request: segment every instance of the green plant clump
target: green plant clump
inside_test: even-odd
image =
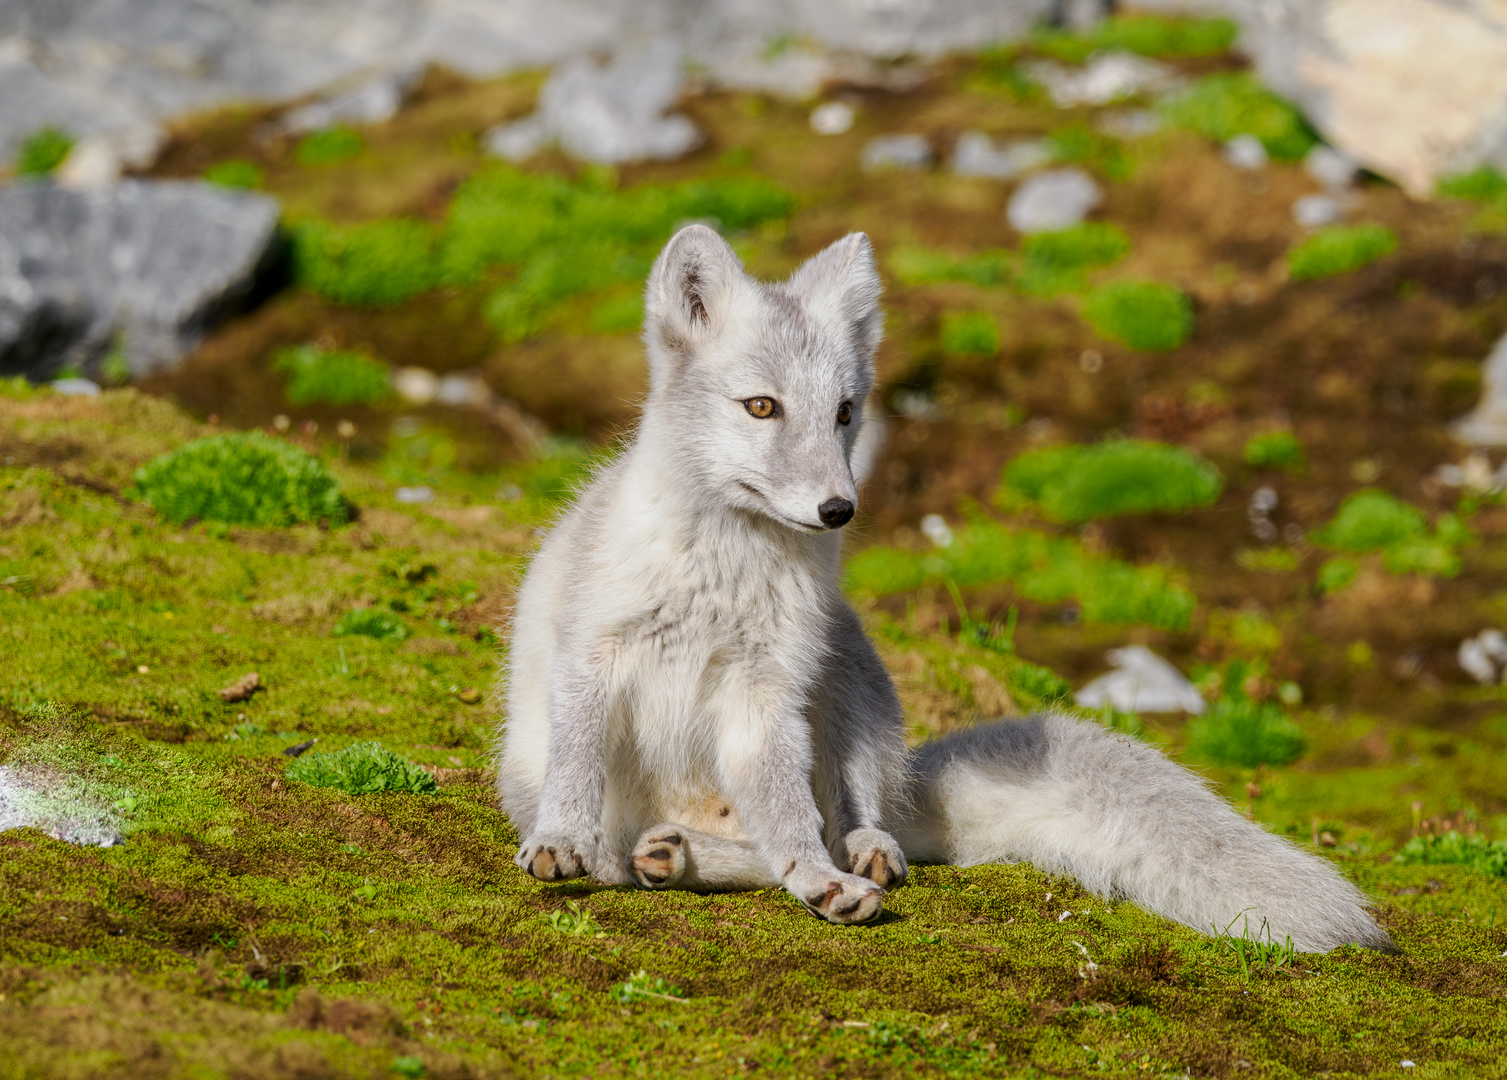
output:
[[[1440,196],[1470,199],[1474,201],[1507,203],[1507,176],[1492,165],[1483,165],[1472,171],[1442,178],[1436,187]]]
[[[298,143],[294,156],[297,163],[304,166],[319,166],[335,164],[348,160],[358,154],[364,146],[364,141],[359,132],[347,127],[336,125],[310,133]]]
[[[1053,160],[1065,164],[1077,164],[1096,171],[1109,181],[1120,182],[1129,179],[1134,170],[1132,163],[1117,140],[1096,131],[1083,122],[1074,122],[1050,133],[1048,143]]]
[[[404,641],[409,635],[408,627],[396,614],[379,608],[363,608],[346,612],[333,630],[336,636],[363,636],[394,643]]]
[[[251,161],[239,159],[231,159],[214,164],[204,171],[204,181],[218,186],[236,189],[258,189],[264,186],[265,178],[262,169]]]
[[[51,175],[65,160],[75,144],[74,138],[63,130],[53,127],[43,127],[26,138],[19,149],[14,165],[16,176],[38,178]]]
[[[1299,111],[1289,103],[1271,92],[1248,72],[1211,74],[1165,105],[1164,111],[1170,121],[1219,142],[1226,142],[1242,134],[1254,135],[1260,140],[1270,156],[1277,161],[1290,162],[1302,159],[1319,141]]]
[[[1103,50],[1125,50],[1149,57],[1176,58],[1214,56],[1228,51],[1238,39],[1239,27],[1227,18],[1174,18],[1152,15],[1122,15],[1100,21],[1087,31],[1076,33],[1048,27],[1038,28],[1030,40],[1037,51],[1069,63],[1081,63],[1094,53]]]
[[[1090,554],[1072,539],[1046,536],[1031,530],[1011,531],[990,522],[979,521],[955,533],[953,545],[939,551],[922,552],[876,547],[859,552],[848,563],[846,583],[854,592],[882,595],[912,590],[928,583],[953,582],[961,588],[1008,582],[1022,598],[1050,605],[1076,599],[1084,622],[1111,625],[1143,624],[1166,629],[1186,628],[1196,603],[1192,593],[1170,582],[1166,571],[1159,567],[1139,567]]]
[[[332,788],[358,795],[392,791],[431,795],[438,789],[435,779],[429,772],[373,741],[351,745],[339,751],[304,754],[288,765],[285,775],[290,780],[316,787]]]
[[[354,225],[339,226],[317,221],[300,223],[292,229],[295,273],[299,281],[314,292],[334,302],[355,307],[381,307],[395,305],[438,285],[440,276],[434,232],[426,223],[410,219],[389,219]]]
[[[285,442],[259,432],[210,436],[190,442],[147,463],[135,472],[135,484],[126,494],[150,504],[164,519],[180,524],[190,520],[211,521],[238,525],[279,526],[324,520],[333,525],[345,523],[350,511],[338,483],[318,459]]]
[[[389,375],[386,365],[365,355],[349,351],[325,351],[313,345],[303,345],[279,351],[274,360],[274,368],[289,375],[285,392],[289,403],[300,406],[312,404],[347,405],[376,403],[390,396]]]
[[[1291,250],[1288,256],[1289,272],[1293,280],[1301,281],[1333,276],[1353,271],[1394,251],[1398,243],[1396,235],[1383,226],[1374,223],[1355,226],[1334,226],[1320,231]]]
[[[1191,721],[1188,728],[1188,749],[1195,756],[1229,767],[1254,768],[1263,765],[1278,767],[1289,764],[1301,755],[1306,744],[1303,734],[1276,703],[1252,701],[1243,689],[1244,664],[1231,664],[1222,681],[1226,691],[1206,712]]]
[[[1110,265],[1124,258],[1130,249],[1129,238],[1117,227],[1108,223],[1087,222],[1064,229],[1028,235],[1023,244],[1025,265],[1018,283],[1019,289],[1031,295],[1046,296],[1083,290],[1086,286],[1085,270],[1093,267]]]
[[[1306,462],[1302,444],[1291,431],[1278,431],[1255,435],[1246,443],[1243,456],[1247,464],[1257,468],[1279,468],[1291,471],[1301,470]]]
[[[1437,577],[1456,577],[1464,567],[1458,551],[1475,539],[1470,529],[1453,514],[1441,514],[1431,534],[1421,511],[1379,490],[1367,489],[1348,497],[1330,523],[1313,534],[1314,541],[1324,547],[1357,554],[1382,551],[1386,568],[1391,574],[1418,574]],[[1320,584],[1327,592],[1345,586],[1353,574],[1341,578],[1342,566],[1330,571],[1328,563],[1320,572]]]
[[[913,247],[902,247],[896,249],[888,258],[888,267],[899,282],[908,285],[930,284],[945,282],[963,282],[981,286],[1002,285],[1008,278],[1014,255],[1006,250],[994,250],[971,255],[956,256],[945,252]]]
[[[1467,835],[1455,830],[1439,835],[1412,837],[1395,856],[1395,861],[1403,864],[1436,865],[1458,864],[1467,866],[1479,873],[1490,877],[1507,879],[1507,840],[1488,841],[1481,835]]]
[[[1083,303],[1083,315],[1097,333],[1106,338],[1144,351],[1163,351],[1177,348],[1191,336],[1193,321],[1191,303],[1181,291],[1170,285],[1140,281],[1120,281],[1101,286],[1088,294]]]
[[[992,356],[999,352],[1001,344],[1000,332],[995,317],[985,312],[948,312],[942,316],[940,331],[940,340],[943,352],[952,357],[979,356]]]
[[[1095,444],[1051,447],[1022,454],[1013,460],[1005,472],[1005,485],[1038,505],[1047,516],[1058,521],[1077,523],[1128,513],[1172,512],[1210,505],[1222,492],[1218,471],[1205,460],[1175,446],[1130,440],[1111,440]]]

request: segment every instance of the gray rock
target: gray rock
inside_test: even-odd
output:
[[[213,321],[246,294],[273,255],[279,210],[276,202],[267,196],[225,190],[196,182],[129,182],[98,191],[76,192],[45,184],[22,184],[0,189],[0,373],[43,378],[65,366],[91,371],[112,342],[117,342],[133,375],[142,375],[174,365],[194,346]]]
[[[1127,108],[1112,111],[1101,115],[1097,120],[1095,126],[1104,134],[1119,138],[1130,139],[1142,138],[1160,131],[1164,125],[1162,117],[1155,112],[1148,109]]]
[[[385,122],[397,114],[421,72],[417,67],[407,70],[366,79],[348,89],[332,92],[309,104],[293,110],[282,118],[281,127],[291,134],[311,132],[335,125],[361,126]]]
[[[1295,223],[1306,228],[1318,228],[1337,222],[1343,217],[1344,207],[1341,200],[1331,195],[1310,194],[1299,198],[1292,205],[1292,215]]]
[[[1205,711],[1206,704],[1197,690],[1175,667],[1143,646],[1130,646],[1108,651],[1107,656],[1115,670],[1092,681],[1075,694],[1075,702],[1087,708],[1110,707],[1120,712],[1147,713],[1184,712],[1197,715]]]
[[[1296,102],[1326,141],[1364,167],[1392,179],[1416,197],[1429,197],[1439,177],[1485,164],[1507,167],[1507,8],[1501,0],[1224,0],[1228,12],[1242,24],[1242,48],[1254,56],[1262,78],[1275,90]]]
[[[1478,682],[1484,685],[1491,685],[1501,682],[1507,666],[1507,636],[1497,629],[1487,628],[1474,637],[1463,640],[1456,651],[1459,665]]]
[[[934,159],[934,151],[925,136],[914,134],[896,134],[877,137],[866,144],[862,151],[860,161],[864,170],[870,172],[882,171],[887,169],[918,170],[928,167]]]
[[[676,44],[663,39],[642,50],[622,53],[604,66],[582,57],[560,65],[541,88],[538,112],[530,119],[489,132],[484,141],[489,149],[517,161],[547,141],[557,141],[568,153],[585,160],[607,163],[674,159],[700,144],[703,136],[685,116],[665,114],[681,93],[683,58]]]
[[[1269,156],[1263,143],[1255,135],[1243,134],[1234,137],[1225,145],[1224,154],[1226,162],[1235,168],[1247,171],[1259,170],[1269,165]]]
[[[1456,438],[1470,445],[1481,447],[1507,446],[1507,336],[1503,336],[1497,343],[1483,365],[1481,397],[1475,409],[1453,425],[1452,432]]]
[[[1044,139],[1017,140],[998,147],[988,135],[977,132],[967,132],[958,137],[951,161],[953,171],[958,175],[984,177],[998,179],[1012,179],[1049,163],[1052,157],[1051,147]]]
[[[1305,157],[1303,163],[1305,170],[1316,180],[1332,192],[1340,192],[1351,186],[1358,172],[1357,163],[1351,156],[1330,146],[1321,144],[1314,147]]]
[[[1172,69],[1160,63],[1121,50],[1096,54],[1080,67],[1071,67],[1045,60],[1028,62],[1024,69],[1031,79],[1044,86],[1057,106],[1104,105],[1150,91],[1168,88],[1175,82]]]
[[[70,377],[55,380],[49,384],[54,391],[65,396],[95,397],[100,395],[102,390],[99,384],[91,380],[78,377]]]
[[[1101,200],[1101,193],[1097,185],[1084,171],[1074,168],[1066,168],[1039,173],[1024,181],[1009,200],[1006,213],[1007,220],[1020,233],[1029,233],[1058,230],[1080,223]]]

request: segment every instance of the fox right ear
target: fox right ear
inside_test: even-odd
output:
[[[707,226],[697,224],[682,228],[667,244],[650,272],[645,299],[645,333],[650,347],[659,346],[672,355],[685,357],[699,344],[712,338],[726,322],[734,295],[744,276],[741,261],[720,235]]]

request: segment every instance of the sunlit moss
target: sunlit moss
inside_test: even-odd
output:
[[[1079,522],[1128,513],[1173,512],[1207,506],[1216,500],[1223,489],[1218,472],[1210,463],[1178,447],[1132,440],[1107,440],[1096,444],[1052,447],[1019,455],[1009,464],[1004,475],[1006,486],[1036,503],[1047,516],[1060,521]]]

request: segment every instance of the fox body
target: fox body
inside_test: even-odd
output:
[[[715,231],[691,225],[672,238],[651,271],[644,307],[651,387],[636,436],[612,464],[600,471],[550,532],[531,564],[516,601],[498,784],[503,805],[521,832],[518,865],[544,881],[591,875],[605,882],[710,890],[783,886],[813,912],[839,924],[877,917],[886,890],[904,881],[910,859],[934,862],[1028,861],[1207,932],[1244,919],[1309,951],[1351,942],[1390,948],[1358,891],[1322,860],[1244,820],[1194,776],[1149,747],[1059,715],[984,726],[908,751],[894,687],[839,587],[840,532],[858,501],[852,463],[881,329],[880,284],[867,237],[853,233],[814,257],[783,284],[757,283]]]

